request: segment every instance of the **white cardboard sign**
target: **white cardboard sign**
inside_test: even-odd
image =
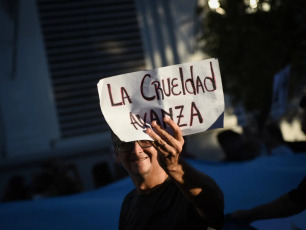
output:
[[[98,82],[98,90],[100,102],[100,106],[105,119],[112,130],[121,140],[126,142],[138,140],[152,140],[144,131],[150,126],[152,120],[156,120],[164,128],[170,131],[170,129],[163,121],[163,117],[168,116],[178,124],[182,131],[183,135],[189,135],[205,131],[209,129],[223,127],[224,105],[224,98],[218,60],[216,59],[207,59],[207,60],[163,67],[146,71],[141,71],[119,75],[102,79]]]

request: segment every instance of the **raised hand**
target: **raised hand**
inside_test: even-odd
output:
[[[164,129],[154,121],[152,123],[153,130],[149,128],[146,132],[154,141],[153,145],[158,152],[158,159],[160,164],[166,171],[170,171],[174,169],[178,165],[179,161],[179,157],[183,147],[184,143],[184,139],[181,131],[178,125],[172,120],[168,117],[164,117],[164,122],[171,128],[173,132],[173,136]]]

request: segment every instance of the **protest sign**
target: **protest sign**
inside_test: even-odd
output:
[[[171,131],[163,121],[164,116],[168,116],[178,124],[182,131],[183,135],[187,135],[202,132],[208,129],[223,127],[224,105],[224,99],[218,59],[207,59],[207,60],[163,67],[146,71],[141,71],[119,75],[102,79],[98,82],[98,90],[101,110],[105,119],[114,133],[123,141],[127,142],[138,140],[152,140],[144,131],[150,126],[152,120],[156,120],[162,127],[171,132]]]

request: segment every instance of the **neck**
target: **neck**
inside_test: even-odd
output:
[[[133,176],[132,179],[135,186],[138,194],[147,194],[153,191],[163,183],[168,177],[168,176],[163,169],[160,173],[153,175],[146,175],[142,176],[138,175],[139,176]]]

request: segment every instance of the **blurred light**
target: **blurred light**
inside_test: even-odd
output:
[[[209,7],[212,9],[216,9],[220,7],[220,5],[219,0],[209,0],[208,3]]]
[[[257,8],[253,8],[250,7],[246,8],[246,13],[248,14],[252,14],[257,12]]]
[[[225,13],[224,8],[223,10],[220,6],[219,0],[209,0],[208,3],[208,4],[211,10],[212,9],[214,10],[218,13],[224,15]]]
[[[264,2],[263,4],[262,2],[262,7],[263,11],[270,11],[271,7],[269,3],[268,2]]]
[[[197,6],[204,7],[207,1],[205,0],[198,0],[197,4],[199,5]]]
[[[254,9],[255,8],[257,8],[257,0],[250,0],[249,2],[249,6]]]
[[[225,13],[224,9],[223,9],[219,7],[216,9],[216,12],[222,15],[226,14]]]

